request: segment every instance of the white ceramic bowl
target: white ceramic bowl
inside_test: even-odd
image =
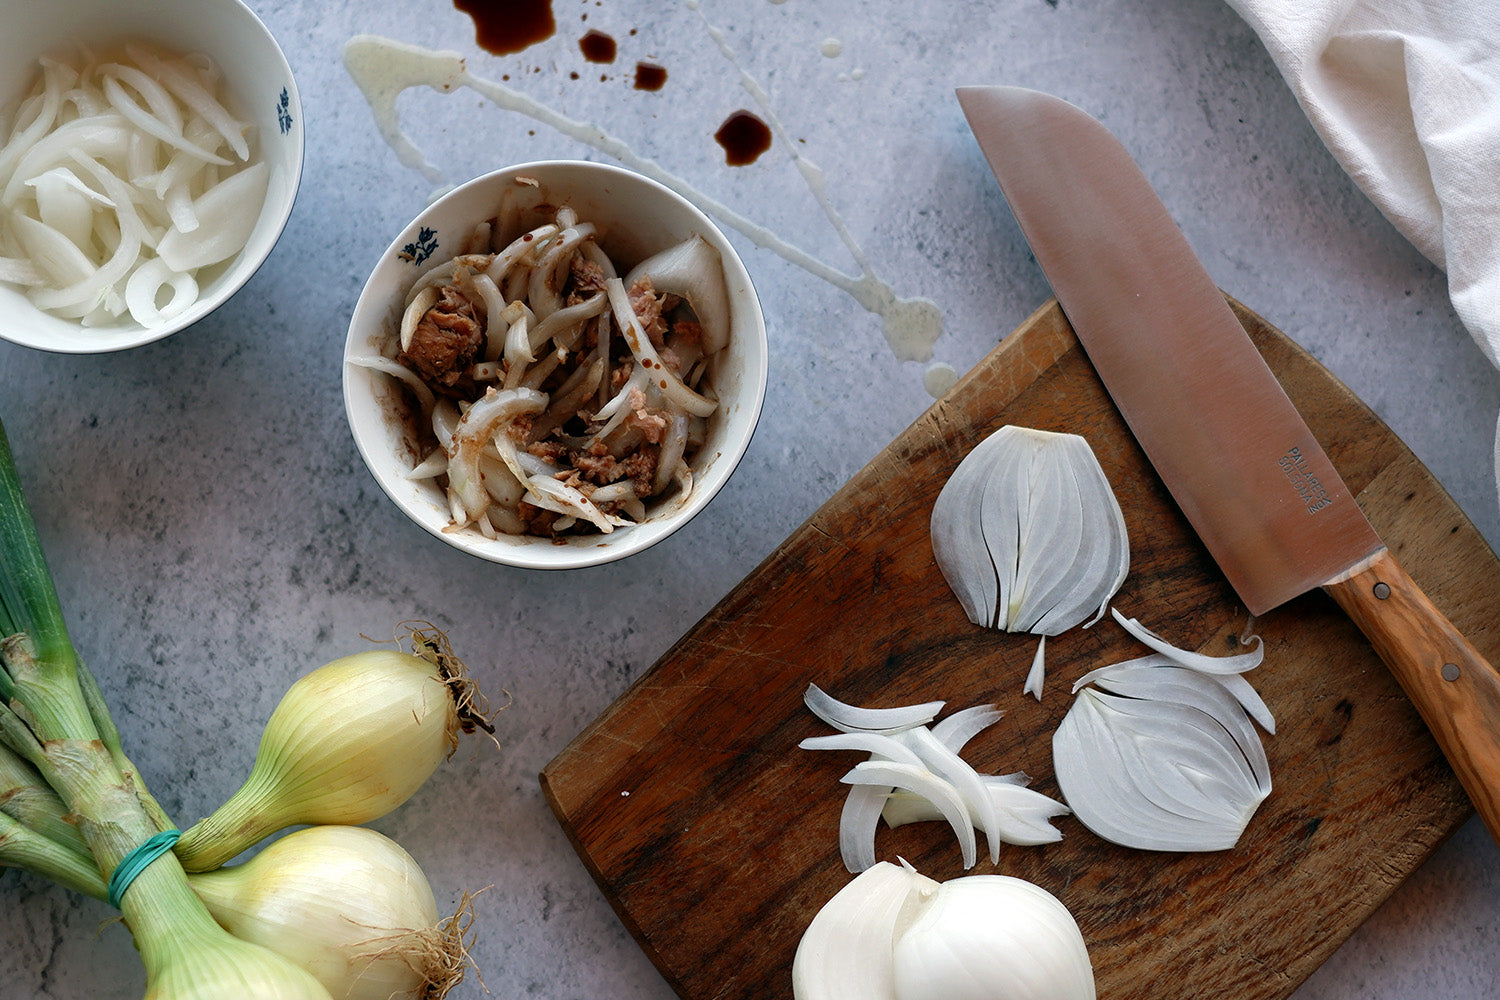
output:
[[[233,111],[254,122],[259,153],[270,165],[268,192],[247,245],[229,265],[216,265],[216,275],[200,289],[199,300],[164,325],[147,328],[128,319],[114,326],[88,328],[37,310],[16,287],[0,284],[0,337],[25,346],[62,353],[101,353],[136,347],[180,331],[216,309],[243,285],[271,252],[291,211],[301,175],[304,138],[300,100],[296,84],[283,53],[267,28],[241,0],[152,0],[134,3],[115,0],[26,1],[6,4],[0,15],[0,108],[10,104],[33,83],[43,54],[75,60],[81,45],[99,51],[135,38],[211,58],[223,73]]]
[[[532,569],[566,569],[602,564],[641,551],[672,533],[704,508],[725,483],[746,450],[760,414],[768,373],[767,337],[759,303],[744,265],[722,232],[688,200],[646,177],[614,166],[582,161],[548,161],[519,165],[487,174],[452,190],[425,209],[392,242],[374,268],[354,309],[346,343],[343,382],[347,416],[356,444],[375,479],[393,501],[420,526],[452,546],[493,562]],[[475,529],[450,530],[450,505],[433,480],[413,481],[406,476],[414,462],[414,438],[403,422],[399,391],[390,377],[348,361],[350,357],[374,354],[397,331],[405,294],[424,267],[453,256],[477,224],[498,214],[503,199],[519,197],[535,205],[569,205],[600,230],[600,244],[621,273],[648,256],[699,233],[722,257],[731,306],[731,336],[712,376],[720,406],[709,419],[709,436],[692,463],[695,485],[686,503],[663,500],[640,524],[558,542],[540,537],[511,536],[489,539]],[[411,250],[427,246],[431,256],[413,261]],[[540,188],[519,185],[517,177],[535,178]]]

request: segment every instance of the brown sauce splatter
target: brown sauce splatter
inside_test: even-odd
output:
[[[728,117],[713,136],[725,152],[726,163],[731,166],[749,165],[770,148],[772,136],[769,127],[759,118],[745,110],[739,110]]]
[[[596,63],[612,63],[616,57],[617,51],[617,45],[615,39],[609,35],[596,30],[589,30],[579,41],[579,46],[586,60]]]
[[[476,41],[481,48],[495,55],[513,54],[551,37],[557,30],[551,7],[551,0],[453,0],[455,8],[470,15],[476,26]]]
[[[659,91],[665,84],[667,77],[667,71],[665,67],[653,63],[639,62],[636,66],[634,84],[634,89],[645,91]]]

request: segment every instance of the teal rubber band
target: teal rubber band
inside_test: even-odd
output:
[[[118,910],[121,906],[121,901],[125,892],[137,876],[162,855],[170,851],[182,835],[182,830],[170,829],[152,836],[128,853],[115,868],[109,880],[107,897],[110,904]]]

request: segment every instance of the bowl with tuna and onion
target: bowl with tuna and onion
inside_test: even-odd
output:
[[[767,336],[759,303],[745,266],[721,231],[693,203],[652,179],[612,165],[581,161],[544,161],[497,170],[457,187],[428,206],[395,238],[376,264],[352,314],[342,367],[346,413],[356,445],[375,479],[394,503],[423,529],[461,550],[497,563],[533,569],[575,568],[611,562],[651,546],[687,522],[722,488],[747,448],[760,414],[768,372]]]

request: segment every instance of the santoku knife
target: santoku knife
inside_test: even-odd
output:
[[[1015,87],[962,87],[958,100],[1010,207],[1089,359],[1159,475],[1252,615],[1259,615],[1316,586],[1325,589],[1363,631],[1416,706],[1492,835],[1500,841],[1500,674],[1431,603],[1386,548],[1145,177],[1116,137],[1084,111],[1052,95]]]

